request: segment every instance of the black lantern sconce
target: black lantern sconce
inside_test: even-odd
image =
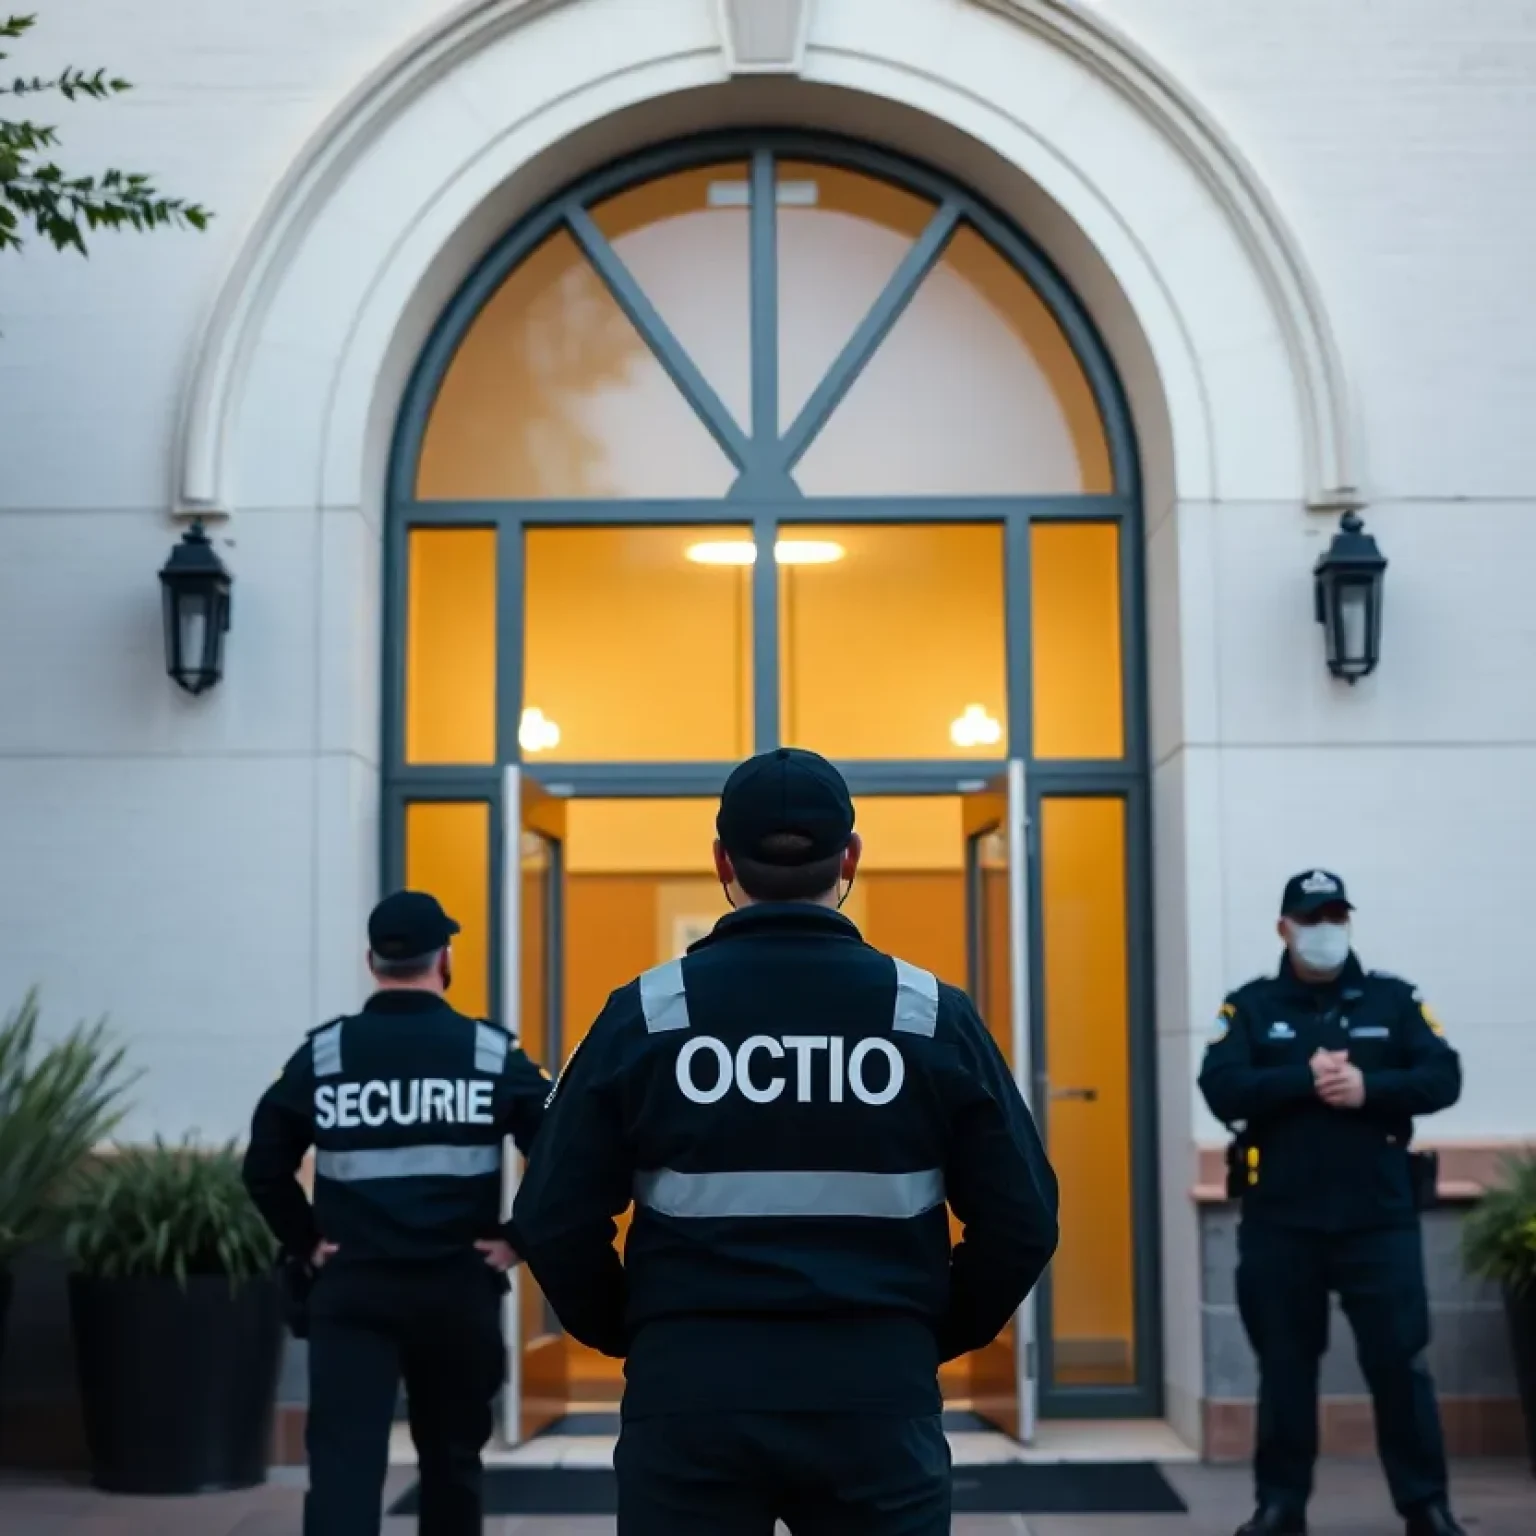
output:
[[[224,645],[230,622],[232,578],[208,538],[201,521],[193,521],[159,573],[162,590],[167,674],[183,689],[195,696],[213,687],[222,678]]]
[[[1351,685],[1374,671],[1379,661],[1384,577],[1388,562],[1358,515],[1351,511],[1341,516],[1340,529],[1314,567],[1315,618],[1324,628],[1327,667],[1333,676],[1347,680]]]

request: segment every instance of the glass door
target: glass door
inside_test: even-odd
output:
[[[1144,1277],[1137,1274],[1145,1237],[1138,1234],[1137,1172],[1132,1154],[1135,1106],[1132,1088],[1131,974],[1133,951],[1129,926],[1129,802],[1123,794],[1039,792],[1035,808],[1034,903],[1038,958],[1033,1013],[1035,1024],[1034,1101],[1061,1193],[1061,1242],[1041,1292],[1041,1387],[1052,1417],[1124,1416],[1145,1392],[1147,1348]]]
[[[503,994],[502,1017],[529,1055],[554,1074],[561,1060],[561,998],[566,820],[566,802],[548,793],[515,766],[505,770],[502,864]],[[519,1443],[565,1413],[569,1396],[566,1342],[560,1324],[525,1265],[513,1270],[511,1289],[504,1304],[503,1329],[507,1353],[507,1375],[501,1414],[503,1439],[509,1444]],[[505,1207],[510,1210],[522,1163],[509,1142],[505,1165]]]
[[[1027,820],[1024,763],[1015,760],[986,790],[964,797],[964,814],[968,983],[972,997],[1029,1103],[1034,1097],[1030,1061]],[[1036,1303],[1031,1295],[1009,1328],[990,1346],[968,1357],[972,1408],[1027,1444],[1033,1438],[1036,1415]]]

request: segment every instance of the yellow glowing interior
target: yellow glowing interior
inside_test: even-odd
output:
[[[684,554],[689,544],[739,539],[739,530],[634,527],[572,528],[532,528],[526,538],[524,705],[558,728],[558,740],[536,755],[542,761],[732,760],[751,751],[751,572],[691,563]]]
[[[1052,798],[1042,800],[1040,833],[1045,1057],[1049,1073],[1048,1144],[1060,1184],[1061,1242],[1051,1270],[1056,1380],[1070,1385],[1124,1385],[1134,1381],[1134,1281],[1133,1277],[1125,806],[1119,798]]]
[[[1045,758],[1119,758],[1124,752],[1123,676],[1118,525],[1041,523],[1031,529],[1031,603],[1034,753]]]
[[[833,758],[1002,758],[1007,752],[1006,672],[1002,525],[908,524],[794,527],[796,538],[837,543],[847,556],[833,565],[780,570],[781,735],[790,744],[814,748]],[[964,746],[952,728],[972,705],[1000,727],[997,734]]]
[[[525,699],[519,736],[524,755],[533,761],[728,760],[751,751],[751,539],[736,530],[641,528],[533,529],[527,536]],[[782,735],[840,758],[1002,758],[1008,751],[1001,528],[995,525],[853,525],[797,528],[779,544]],[[1034,749],[1039,757],[1119,758],[1125,745],[1118,527],[1112,524],[1042,523],[1030,533]],[[495,760],[496,533],[477,529],[416,529],[410,534],[405,728],[409,762],[486,764]]]
[[[460,1011],[479,1017],[493,1016],[490,1011],[490,807],[484,802],[418,802],[407,804],[405,817],[404,870],[406,887],[432,892],[462,928],[452,943],[452,1002]]]
[[[547,239],[505,280],[470,327],[448,367],[428,419],[419,461],[416,494],[422,499],[724,497],[738,470],[714,441],[569,235],[561,232]]]
[[[496,530],[413,528],[408,538],[405,710],[405,757],[412,764],[491,763],[496,760]]]

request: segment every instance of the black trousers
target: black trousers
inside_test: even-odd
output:
[[[418,1268],[333,1264],[320,1273],[310,1302],[308,1450],[310,1485],[305,1503],[304,1536],[379,1536],[391,1428],[401,1379],[408,1393],[410,1430],[419,1456],[421,1536],[478,1536],[482,1529],[481,1452],[493,1429],[493,1404],[505,1372],[499,1309],[504,1287],[475,1253],[464,1260]]]
[[[1328,1346],[1329,1292],[1336,1292],[1354,1333],[1359,1361],[1373,1399],[1378,1449],[1395,1506],[1401,1514],[1447,1498],[1446,1454],[1434,1388],[1423,1357],[1431,1336],[1419,1225],[1343,1233],[1289,1229],[1245,1218],[1239,1231],[1238,1303],[1243,1324],[1258,1359],[1260,1376],[1255,1473],[1259,1501],[1302,1513],[1310,1495],[1318,1444],[1318,1378],[1320,1358]]]
[[[802,1414],[692,1413],[624,1421],[615,1456],[619,1495],[618,1536],[772,1536],[776,1520],[782,1520],[795,1536],[949,1536],[951,1506],[950,1455],[938,1416],[915,1419],[854,1414],[806,1413]]]

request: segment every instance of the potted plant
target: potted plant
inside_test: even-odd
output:
[[[63,1243],[71,1264],[70,1305],[87,1442],[95,1486],[120,1493],[185,1494],[256,1486],[266,1477],[283,1334],[280,1298],[274,1275],[275,1244],[242,1185],[240,1157],[233,1143],[214,1150],[156,1140],[151,1146],[121,1148],[83,1174],[70,1205]]]
[[[12,1265],[20,1251],[55,1233],[66,1183],[94,1148],[114,1130],[123,1112],[123,1095],[133,1079],[123,1071],[124,1052],[109,1041],[104,1020],[92,1025],[79,1024],[53,1044],[38,1050],[39,999],[34,987],[0,1025],[0,1347],[3,1342],[13,1284]]]
[[[1536,1154],[1507,1160],[1502,1181],[1488,1190],[1463,1225],[1463,1251],[1469,1272],[1501,1285],[1503,1292],[1515,1373],[1526,1429],[1528,1454],[1532,1470],[1536,1474]]]

